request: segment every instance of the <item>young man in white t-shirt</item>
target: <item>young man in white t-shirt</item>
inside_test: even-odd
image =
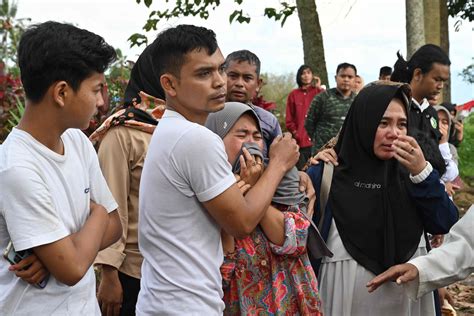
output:
[[[283,176],[298,160],[298,147],[289,134],[277,137],[270,149],[270,163],[256,184],[243,196],[232,173],[222,140],[215,134],[203,126],[209,114],[223,108],[226,95],[226,79],[223,56],[217,45],[214,32],[205,28],[188,25],[181,25],[164,31],[155,39],[154,67],[166,96],[166,110],[152,137],[141,179],[139,208],[139,245],[144,258],[140,291],[137,306],[137,315],[221,315],[224,308],[221,277],[219,268],[223,260],[223,253],[220,235],[221,228],[235,237],[242,237],[252,232],[266,211],[276,188]],[[250,167],[259,163],[249,156],[244,163]]]
[[[116,204],[101,173],[94,148],[85,136],[79,129],[85,129],[98,106],[103,104],[101,91],[105,82],[103,73],[115,56],[114,49],[99,36],[70,25],[53,22],[48,22],[30,27],[19,41],[18,56],[21,77],[27,100],[24,114],[19,124],[8,136],[0,150],[0,250],[4,250],[11,239],[15,251],[31,250],[33,254],[12,266],[5,258],[0,258],[0,315],[101,315],[95,296],[95,276],[91,266],[99,250],[110,245],[120,237],[121,227]],[[49,273],[49,281],[42,290],[37,285]]]

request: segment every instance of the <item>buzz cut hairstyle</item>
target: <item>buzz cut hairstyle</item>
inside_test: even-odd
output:
[[[344,69],[351,68],[355,71],[355,75],[357,75],[357,69],[355,65],[345,62],[343,63],[342,63],[337,66],[336,75],[337,77],[337,75],[341,69]]]
[[[152,56],[155,71],[160,77],[165,73],[170,73],[179,78],[182,67],[186,60],[186,55],[191,52],[195,51],[199,51],[203,49],[210,55],[214,54],[217,50],[218,46],[215,33],[211,30],[203,27],[182,24],[172,28],[165,30],[158,35],[152,45],[154,46]]]
[[[260,73],[261,63],[257,55],[252,52],[248,50],[239,50],[231,53],[226,57],[225,64],[227,68],[231,61],[243,62],[247,62],[251,65],[255,65],[256,67],[256,71],[257,77],[260,77]]]

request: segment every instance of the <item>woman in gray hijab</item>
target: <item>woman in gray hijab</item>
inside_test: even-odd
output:
[[[226,306],[224,315],[245,315],[258,313],[302,315],[320,315],[321,305],[318,293],[316,277],[309,261],[306,244],[310,222],[305,213],[307,198],[298,188],[299,178],[296,167],[286,175],[276,192],[271,205],[255,230],[247,238],[234,240],[223,231],[223,244],[225,256],[221,271],[223,277],[224,299]],[[222,138],[229,161],[233,168],[234,173],[239,174],[246,183],[252,185],[257,179],[248,178],[249,170],[253,168],[263,171],[265,163],[262,153],[263,143],[258,117],[248,105],[236,102],[228,102],[223,110],[209,115],[206,126]],[[322,253],[331,254],[325,247]]]

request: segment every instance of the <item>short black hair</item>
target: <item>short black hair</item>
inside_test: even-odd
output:
[[[235,51],[229,54],[226,58],[225,65],[228,66],[231,61],[243,62],[244,61],[248,62],[251,65],[255,65],[256,67],[256,73],[258,78],[260,75],[260,71],[261,63],[259,59],[255,54],[248,50],[238,50],[240,51]]]
[[[63,80],[67,82],[73,90],[77,91],[81,83],[95,72],[102,74],[116,57],[115,49],[106,43],[102,37],[86,30],[67,24],[49,21],[44,23],[34,25],[27,29],[21,38],[18,49],[18,62],[21,74],[21,79],[27,99],[36,103],[41,101],[49,88],[53,83]]]
[[[337,66],[336,75],[338,74],[341,69],[345,69],[350,68],[354,69],[355,73],[356,76],[357,74],[357,69],[355,65],[345,62],[343,63],[342,63]]]
[[[218,46],[215,33],[211,30],[206,28],[193,25],[182,24],[172,28],[167,29],[160,33],[152,44],[153,46],[153,60],[155,71],[158,75],[157,82],[163,73],[170,73],[179,78],[181,68],[185,62],[185,55],[193,51],[199,51],[204,48],[209,56],[214,54],[218,48]]]
[[[394,70],[390,80],[407,83],[410,83],[413,77],[414,72],[417,68],[421,69],[422,74],[428,73],[432,68],[434,63],[450,66],[451,62],[447,54],[439,46],[432,44],[426,44],[419,48],[407,62],[399,52],[396,53],[398,58],[394,66]]]
[[[300,89],[303,85],[302,79],[301,78],[303,71],[309,69],[313,74],[313,72],[312,68],[308,65],[305,64],[300,66],[296,74],[296,81],[299,88],[300,86]]]
[[[392,68],[388,66],[384,66],[380,68],[379,74],[379,78],[383,76],[391,76],[392,74]]]

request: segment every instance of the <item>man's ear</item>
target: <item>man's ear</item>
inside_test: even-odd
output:
[[[416,68],[413,73],[412,80],[416,81],[420,81],[422,79],[423,75],[422,70],[420,68]]]
[[[53,84],[51,88],[52,96],[53,100],[61,107],[64,107],[66,103],[66,98],[72,93],[72,89],[66,81],[58,81]]]
[[[160,78],[160,83],[166,95],[168,95],[172,97],[175,97],[177,93],[175,88],[177,84],[177,78],[173,75],[169,73],[164,73]]]

